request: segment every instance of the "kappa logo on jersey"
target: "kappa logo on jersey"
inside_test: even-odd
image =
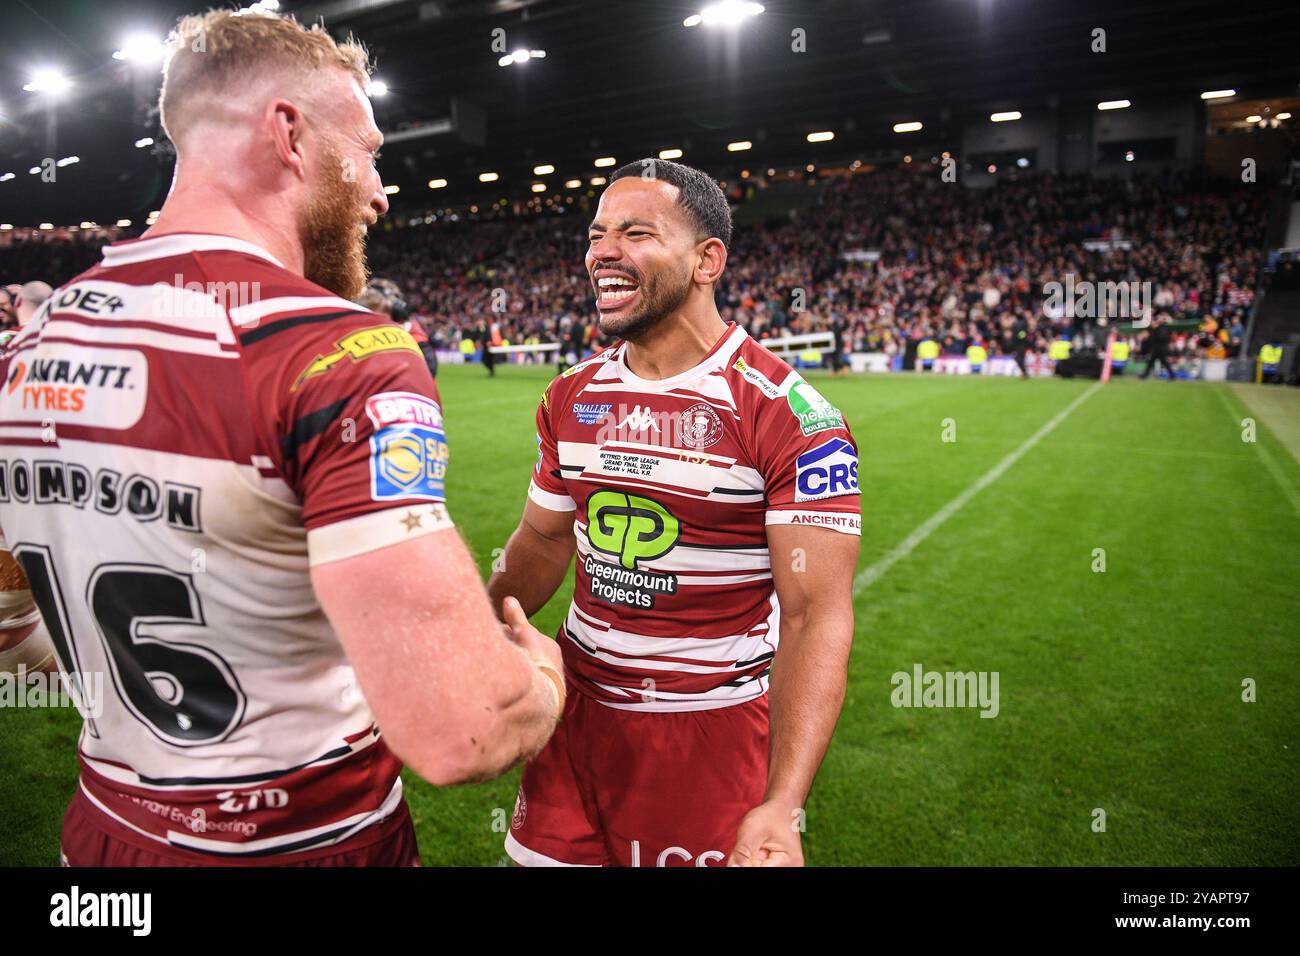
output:
[[[614,406],[610,403],[585,403],[577,402],[572,405],[572,410],[577,421],[583,425],[594,425],[602,421]]]
[[[845,427],[843,418],[839,410],[832,405],[812,386],[805,381],[799,380],[793,384],[787,395],[789,405],[799,422],[804,435],[808,436],[826,430]]]
[[[770,399],[777,399],[780,395],[780,388],[764,375],[747,364],[743,358],[738,357],[732,367],[741,373],[743,378],[758,388]]]
[[[850,442],[840,438],[833,438],[799,456],[796,462],[796,479],[795,502],[805,502],[846,495],[859,494],[857,453]]]
[[[420,348],[409,332],[392,322],[355,331],[338,340],[334,351],[316,356],[301,372],[290,389],[295,392],[308,378],[323,374],[346,358],[358,362],[377,354],[392,351],[408,351],[420,355]]]
[[[442,415],[435,401],[425,396],[406,392],[388,392],[371,396],[366,403],[366,413],[376,428],[371,440],[371,498],[376,501],[415,498],[441,502],[445,500],[444,484],[449,453],[442,427]]]
[[[119,429],[130,428],[138,422],[144,410],[148,364],[142,352],[127,349],[101,350],[48,341],[26,356],[27,360],[15,360],[11,365],[0,401],[5,407],[4,417],[38,419],[50,412],[65,413],[68,423]]]
[[[702,450],[711,447],[721,440],[723,433],[723,422],[716,412],[709,404],[702,402],[691,406],[683,412],[679,421],[679,441],[691,449]]]
[[[619,430],[644,431],[648,428],[657,433],[660,429],[656,419],[656,415],[647,405],[644,410],[637,404],[624,418],[618,425]]]

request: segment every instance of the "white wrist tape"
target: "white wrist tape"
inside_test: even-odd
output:
[[[26,638],[14,646],[0,652],[0,673],[16,673],[21,665],[26,671],[31,672],[42,669],[54,659],[55,653],[51,638],[43,623],[38,623],[36,629]]]

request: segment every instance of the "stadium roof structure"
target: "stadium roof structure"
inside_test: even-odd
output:
[[[1187,0],[767,0],[762,13],[733,28],[682,24],[711,0],[320,0],[285,3],[281,11],[325,22],[338,37],[353,32],[371,48],[389,92],[373,100],[380,125],[389,136],[380,165],[396,211],[588,189],[600,156],[624,162],[670,149],[683,150],[682,160],[727,177],[747,168],[894,158],[906,151],[957,148],[963,124],[1015,109],[1028,118],[1050,112],[1091,109],[1099,99],[1197,100],[1202,91],[1227,88],[1249,97],[1279,97],[1300,91],[1295,59],[1300,22],[1282,3],[1246,4]],[[6,55],[0,65],[0,178],[0,221],[17,223],[138,220],[161,203],[170,180],[171,156],[156,123],[157,68],[112,58],[127,34],[140,31],[161,38],[178,15],[205,7],[208,0],[21,0],[4,8]],[[58,96],[23,91],[34,71],[52,65],[71,78],[73,86]],[[80,158],[49,185],[27,171],[44,159]],[[922,122],[920,133],[895,133],[895,123]],[[546,52],[501,66],[519,50]],[[809,143],[807,133],[832,131],[834,139]],[[1105,52],[1094,52],[1096,28],[1105,31]],[[752,142],[749,150],[728,152],[728,142]],[[478,179],[487,170],[499,174],[490,184]]]

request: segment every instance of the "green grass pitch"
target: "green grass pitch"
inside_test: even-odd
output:
[[[807,809],[806,857],[813,865],[1296,865],[1300,860],[1297,555],[1300,551],[1300,473],[1287,424],[1300,419],[1300,394],[1251,387],[1119,380],[1101,388],[856,597],[856,635],[846,707]],[[864,523],[860,569],[873,565],[1092,386],[1076,381],[899,375],[832,378],[808,376],[848,417],[860,446]],[[489,381],[480,367],[446,367],[440,375],[452,455],[448,489],[451,510],[485,572],[518,520],[535,455],[533,415],[548,369],[510,366]],[[69,710],[0,710],[0,865],[57,863],[60,819],[75,782],[74,744],[80,720]],[[438,790],[406,775],[425,865],[503,864],[501,822],[510,818],[517,770],[494,783]],[[984,720],[975,709],[897,709],[891,705],[891,675],[920,663],[926,670],[999,672],[1000,714]],[[568,599],[571,580],[535,621],[553,633]],[[1258,417],[1258,442],[1243,442],[1241,419]],[[1242,701],[1244,679],[1256,682],[1257,702]],[[945,418],[954,420],[956,442],[942,441]],[[1105,833],[1092,829],[1097,808],[1105,811]],[[1097,548],[1105,550],[1105,572],[1093,571]]]

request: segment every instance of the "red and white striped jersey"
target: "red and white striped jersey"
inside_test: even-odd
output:
[[[288,271],[268,253],[248,242],[217,235],[173,234],[110,245],[99,264],[58,290],[0,356],[0,528],[24,569],[55,644],[61,668],[76,683],[84,723],[80,742],[81,786],[93,804],[144,837],[208,855],[276,855],[334,844],[385,818],[401,806],[400,763],[385,746],[347,659],[317,600],[309,578],[310,565],[359,554],[449,526],[442,492],[447,453],[434,383],[416,344],[404,329]]]
[[[539,456],[528,494],[537,504],[554,511],[574,511],[577,563],[574,597],[562,631],[566,666],[577,689],[611,706],[654,711],[699,710],[741,703],[766,693],[768,672],[779,641],[779,608],[771,574],[766,525],[799,524],[861,534],[856,446],[841,414],[795,371],[732,324],[700,365],[666,380],[642,380],[627,367],[623,343],[571,368],[547,387],[537,414]]]

